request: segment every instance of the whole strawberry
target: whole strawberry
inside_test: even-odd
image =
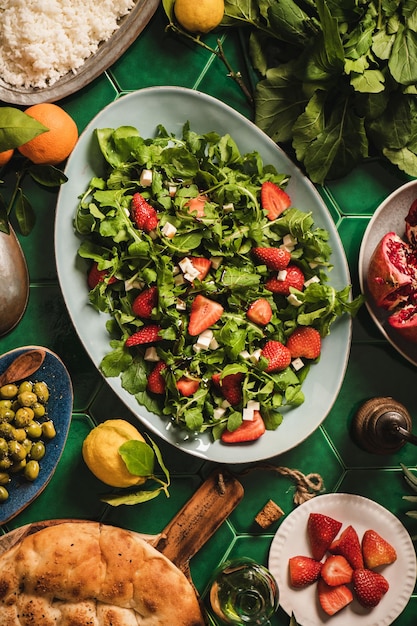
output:
[[[104,269],[105,270],[98,270],[98,264],[95,260],[91,266],[88,272],[87,279],[87,283],[90,290],[94,289],[99,283],[104,281],[108,275],[108,271]],[[108,284],[111,284],[117,281],[116,276],[111,276],[108,280]]]
[[[282,248],[263,247],[252,248],[252,253],[257,261],[266,265],[268,269],[278,271],[284,270],[288,266],[291,259],[291,254],[286,250]]]
[[[268,360],[268,364],[265,371],[269,373],[284,370],[291,362],[291,354],[287,347],[278,341],[271,340],[266,343],[260,355]]]
[[[298,326],[292,333],[287,340],[286,345],[290,352],[293,359],[294,358],[303,357],[309,359],[316,359],[319,357],[321,350],[321,337],[319,332],[315,328],[308,326]]]
[[[212,379],[215,386],[219,389],[226,400],[233,406],[237,406],[242,400],[242,383],[244,376],[244,374],[238,371],[237,373],[226,375],[223,379],[219,373],[213,374]]]
[[[126,347],[131,347],[144,344],[148,344],[156,342],[161,340],[159,333],[161,329],[159,325],[154,324],[150,324],[143,327],[137,331],[132,335],[128,337],[125,343]]]
[[[140,318],[145,319],[150,318],[153,310],[157,305],[158,301],[158,289],[155,285],[147,289],[146,289],[139,294],[134,300],[132,304],[132,310],[135,315]]]
[[[278,276],[273,276],[266,281],[265,285],[266,289],[276,294],[289,295],[290,293],[290,286],[300,291],[303,289],[305,278],[301,269],[296,264],[290,264],[286,269],[286,276],[281,281]]]
[[[166,386],[165,379],[163,375],[162,376],[162,371],[166,369],[166,363],[163,361],[158,361],[148,376],[147,381],[147,388],[149,392],[160,395],[164,394]]]
[[[147,233],[149,233],[157,227],[158,223],[158,216],[155,210],[143,197],[140,193],[135,193],[132,198],[131,203],[131,216],[138,229],[142,230]]]

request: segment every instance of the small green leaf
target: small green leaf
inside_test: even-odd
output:
[[[3,151],[16,148],[26,143],[37,136],[49,130],[48,128],[30,116],[16,108],[12,107],[0,107],[0,152]]]
[[[38,183],[46,187],[57,187],[65,183],[68,179],[64,173],[56,167],[49,165],[43,165],[31,164],[28,169],[29,175]]]
[[[156,489],[158,490],[148,491],[142,490],[124,494],[105,495],[100,500],[114,506],[119,506],[123,504],[128,505],[133,505],[145,502],[151,500],[155,498],[161,493],[162,489]]]
[[[19,228],[22,235],[26,236],[30,234],[34,226],[36,219],[32,206],[27,196],[23,193],[22,189],[19,188],[17,198],[15,204],[15,212],[16,218],[18,222]]]
[[[130,440],[121,445],[119,449],[119,452],[128,469],[131,474],[144,477],[148,477],[152,475],[154,470],[154,461],[155,455],[151,447],[147,443],[136,440]]]

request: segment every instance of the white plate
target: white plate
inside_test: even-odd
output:
[[[359,258],[359,277],[361,290],[367,298],[366,305],[371,317],[382,334],[400,354],[413,364],[417,366],[417,345],[408,341],[395,332],[387,321],[389,313],[382,308],[376,306],[369,292],[367,285],[367,275],[370,259],[376,247],[385,234],[391,231],[396,232],[400,237],[404,237],[405,225],[405,219],[412,203],[417,197],[417,181],[413,180],[403,185],[388,196],[376,210],[365,231],[361,246]]]
[[[106,316],[96,312],[88,303],[86,280],[86,265],[77,255],[80,240],[74,235],[73,223],[79,196],[85,191],[92,176],[98,175],[102,161],[93,140],[93,129],[106,127],[115,128],[121,125],[134,125],[144,137],[153,137],[158,124],[163,124],[168,131],[180,135],[185,122],[189,121],[191,129],[200,133],[215,131],[221,134],[229,133],[237,143],[242,153],[258,151],[266,164],[274,164],[278,170],[291,175],[288,190],[294,205],[305,211],[312,211],[316,225],[326,229],[330,235],[330,244],[333,248],[331,283],[338,290],[351,283],[347,262],[337,231],[327,208],[312,184],[266,134],[236,111],[211,96],[185,88],[171,87],[154,87],[133,92],[110,104],[93,119],[82,134],[76,147],[69,159],[66,170],[69,181],[60,188],[57,206],[55,230],[55,244],[58,274],[64,298],[73,322],[82,341],[96,367],[109,350],[109,336],[105,327]],[[251,462],[272,457],[291,449],[310,435],[326,417],[336,398],[344,377],[350,348],[351,332],[351,318],[344,316],[333,325],[330,336],[324,340],[320,362],[312,367],[303,387],[307,399],[304,404],[287,412],[282,425],[276,431],[267,433],[254,443],[236,446],[226,446],[219,441],[213,443],[209,434],[191,437],[138,405],[134,397],[123,389],[119,378],[107,378],[107,382],[130,409],[148,428],[172,444],[194,455],[211,461],[232,463]]]
[[[100,43],[97,51],[85,60],[76,73],[69,72],[49,87],[43,88],[27,88],[11,86],[0,78],[0,99],[8,103],[22,105],[31,105],[43,102],[55,102],[74,93],[90,83],[117,60],[135,40],[148,23],[158,7],[160,0],[136,0],[135,5],[130,12],[121,18],[119,22],[119,27],[107,41]]]
[[[336,626],[389,626],[404,609],[413,591],[416,578],[416,556],[412,540],[403,525],[393,514],[377,503],[364,497],[342,493],[317,496],[295,509],[282,523],[271,544],[268,567],[277,581],[280,594],[280,604],[289,616],[293,611],[299,626],[319,626],[326,623]],[[311,512],[323,513],[343,523],[342,530],[350,524],[356,529],[360,541],[366,529],[373,529],[394,546],[397,553],[397,561],[379,570],[387,578],[390,588],[379,604],[372,609],[365,609],[354,599],[352,603],[330,618],[320,608],[317,597],[317,587],[315,583],[303,589],[292,589],[288,583],[288,561],[290,557],[300,555],[310,555],[307,533],[307,520]]]

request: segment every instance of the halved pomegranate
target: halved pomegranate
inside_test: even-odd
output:
[[[385,235],[378,244],[374,251],[370,261],[367,276],[367,282],[370,293],[377,305],[391,311],[399,305],[406,302],[410,296],[417,288],[417,268],[416,259],[413,249],[395,233],[391,231]]]
[[[414,247],[417,247],[417,198],[411,205],[408,213],[405,219],[405,237],[409,244]]]
[[[395,313],[388,317],[388,321],[392,328],[396,330],[402,337],[412,342],[417,342],[417,306],[414,304],[407,304],[401,308]]]

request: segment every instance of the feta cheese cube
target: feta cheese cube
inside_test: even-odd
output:
[[[250,357],[252,362],[255,363],[259,362],[259,361],[261,357],[261,353],[262,353],[261,349],[257,349],[259,350],[255,350]]]
[[[179,311],[185,311],[186,309],[186,303],[182,300],[179,298],[178,297],[176,304],[176,309]]]
[[[155,347],[151,346],[146,349],[144,356],[144,360],[152,362],[156,362],[160,361],[160,358]]]
[[[210,329],[206,329],[208,330],[203,331],[198,337],[196,344],[200,346],[203,349],[208,349],[213,338],[213,333]]]
[[[141,186],[146,187],[151,186],[152,182],[153,174],[152,170],[147,169],[143,169],[140,176],[140,180],[139,181]]]
[[[303,283],[305,288],[314,283],[319,283],[320,281],[319,277],[315,275]]]
[[[283,281],[286,279],[288,271],[284,269],[285,270],[280,270],[277,274],[277,280],[282,281]]]
[[[283,245],[285,246],[289,246],[289,247],[293,246],[293,247],[297,244],[298,240],[294,236],[289,233],[283,237]]]
[[[220,257],[211,257],[210,259],[212,266],[212,267],[214,270],[218,269],[221,264],[223,260],[223,257],[219,256]]]
[[[213,337],[209,345],[209,348],[212,350],[218,349],[219,345],[217,341],[214,336]]]
[[[246,407],[243,410],[242,415],[242,419],[245,421],[252,421],[254,418],[254,411],[252,408]]]
[[[290,304],[296,307],[298,307],[302,305],[304,303],[298,298],[297,298],[296,294],[292,293],[288,296],[287,295],[287,300],[289,303]]]
[[[226,409],[221,407],[217,407],[213,412],[213,419],[218,420],[220,420],[224,415],[226,411]]]
[[[184,284],[186,282],[183,274],[180,273],[174,276],[174,284],[177,286]]]
[[[227,213],[228,212],[230,212],[234,210],[234,204],[231,202],[224,205],[223,206],[223,211]]]
[[[173,185],[169,185],[168,190],[169,195],[171,198],[175,196],[177,191],[177,186]]]
[[[300,359],[299,357],[293,360],[292,359],[291,365],[295,371],[297,371],[301,369],[304,365],[304,363],[301,358]]]
[[[239,352],[239,356],[245,360],[249,360],[251,357],[250,353],[246,350]]]
[[[177,231],[177,229],[174,225],[169,222],[166,222],[163,227],[161,231],[163,235],[170,239],[172,239],[175,235]]]
[[[256,410],[260,411],[260,403],[257,401],[253,400],[249,400],[247,404],[247,407],[250,408],[255,411]]]

